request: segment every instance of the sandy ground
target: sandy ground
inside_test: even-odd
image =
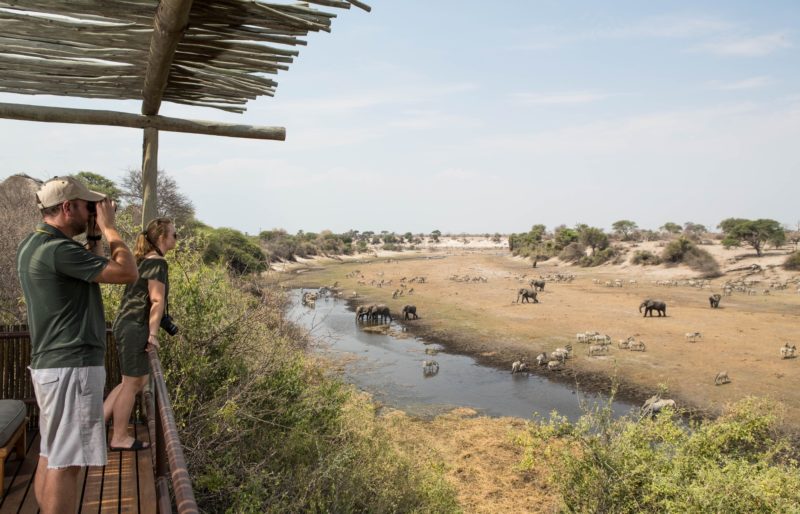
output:
[[[779,349],[784,343],[799,344],[800,297],[797,281],[800,276],[783,271],[778,266],[786,257],[786,251],[773,251],[758,259],[752,250],[702,246],[716,257],[726,275],[712,280],[707,288],[690,287],[688,281],[699,277],[686,267],[640,267],[626,263],[588,268],[569,266],[553,258],[532,269],[529,261],[511,256],[502,246],[474,249],[466,245],[345,261],[330,260],[301,263],[304,273],[278,274],[289,285],[338,285],[345,296],[356,296],[355,303],[384,302],[397,314],[404,304],[414,303],[422,319],[405,322],[411,332],[444,344],[451,351],[468,353],[490,364],[509,368],[512,361],[525,356],[532,362],[537,353],[571,343],[575,350],[564,371],[550,373],[555,380],[577,381],[581,388],[607,388],[614,376],[621,383],[620,395],[640,401],[662,389],[683,408],[713,416],[727,404],[750,395],[772,397],[786,404],[787,429],[796,432],[800,424],[800,359],[781,359]],[[460,451],[478,456],[488,442],[468,436],[470,425],[483,426],[498,447],[483,458],[475,458],[477,473],[496,474],[506,481],[527,480],[513,469],[514,453],[499,436],[505,421],[454,415],[454,419],[406,422],[419,425],[420,440],[432,450],[452,457],[457,438],[465,430]],[[492,505],[490,481],[481,487],[456,473],[459,464],[448,467],[448,475],[461,491],[467,512],[480,512]],[[538,304],[515,303],[517,290],[531,279],[558,273],[575,275],[573,282],[548,282]],[[611,336],[614,342],[608,356],[587,357],[587,346],[576,342],[576,332],[595,331]],[[732,296],[724,296],[718,309],[709,308],[708,295],[721,292],[725,280],[745,279],[760,281],[753,284],[754,296],[735,291]],[[644,318],[637,310],[644,297],[667,301],[667,317]],[[615,342],[630,336],[647,343],[645,353],[618,349]],[[539,507],[524,510],[546,512],[547,490],[537,490]],[[726,370],[732,381],[726,385],[714,386],[714,376]],[[686,342],[686,332],[702,332],[703,338],[696,342]],[[757,262],[764,270],[755,274],[739,269]],[[453,281],[452,276],[484,277],[485,281]],[[787,290],[770,289],[769,283],[790,281]],[[604,282],[621,279],[624,287],[606,287]],[[660,251],[657,243],[647,243],[636,248]],[[408,283],[411,277],[426,276],[425,283]],[[679,280],[677,287],[657,284],[665,280]],[[392,293],[400,289],[404,295],[392,300]],[[460,429],[445,430],[448,423]],[[407,288],[399,288],[405,276]],[[503,474],[494,466],[506,466]]]

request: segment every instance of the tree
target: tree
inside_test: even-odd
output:
[[[673,222],[668,222],[659,228],[664,232],[671,234],[677,234],[681,232],[681,226]]]
[[[785,241],[785,232],[782,226],[777,221],[770,219],[765,219],[751,220],[736,218],[728,218],[719,223],[719,228],[723,230],[725,237],[721,243],[727,247],[738,245],[743,242],[752,246],[760,258],[765,243],[769,242],[781,244]]]
[[[684,225],[683,232],[686,236],[693,240],[698,240],[708,231],[704,225],[691,222],[686,222]]]
[[[560,225],[554,229],[554,236],[556,247],[560,249],[566,248],[570,244],[578,241],[579,237],[578,231],[575,229],[569,228],[564,225]]]
[[[192,202],[180,192],[176,181],[167,175],[165,171],[159,169],[157,183],[157,216],[162,217],[170,217],[177,226],[185,226],[193,223],[195,211]],[[122,181],[122,196],[134,209],[141,211],[144,193],[141,174],[140,170],[129,169]]]
[[[87,171],[81,171],[74,176],[89,187],[90,189],[104,194],[114,201],[119,203],[122,193],[122,192],[115,182],[101,175]]]
[[[612,227],[617,234],[622,238],[620,239],[627,241],[631,235],[638,227],[636,223],[630,220],[620,220],[613,223]]]
[[[579,232],[579,242],[584,245],[589,246],[592,250],[593,255],[597,249],[603,249],[609,246],[608,236],[607,236],[602,229],[594,227],[582,226]]]
[[[545,225],[541,224],[534,224],[529,232],[530,237],[533,241],[540,242],[546,233],[546,229]]]
[[[431,239],[433,239],[434,242],[438,243],[441,236],[441,231],[437,229],[435,230],[433,230],[430,235]]]
[[[406,232],[404,235],[405,240],[409,243],[410,243],[413,241],[414,237],[412,232]]]
[[[230,270],[239,275],[250,273],[257,273],[265,270],[267,265],[265,256],[257,244],[250,238],[237,230],[228,228],[214,229],[209,235],[208,244],[203,254],[203,260],[207,263],[223,261]]]

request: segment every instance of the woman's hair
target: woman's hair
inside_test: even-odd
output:
[[[137,236],[135,249],[134,253],[137,263],[141,262],[148,253],[155,251],[160,252],[155,245],[161,236],[166,234],[168,229],[174,223],[168,218],[156,218],[149,222],[145,230]]]

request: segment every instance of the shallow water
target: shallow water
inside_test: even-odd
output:
[[[308,329],[321,344],[315,345],[316,351],[356,357],[345,360],[344,374],[347,381],[372,394],[379,402],[419,416],[432,416],[454,407],[469,407],[489,416],[511,416],[528,418],[537,413],[546,418],[554,410],[574,421],[582,414],[582,402],[591,405],[608,400],[604,394],[583,393],[563,383],[555,382],[537,374],[521,374],[511,375],[510,370],[501,370],[479,364],[471,357],[447,353],[442,346],[412,337],[404,339],[389,335],[364,332],[355,321],[355,315],[345,301],[332,298],[318,299],[314,308],[302,306],[300,289],[291,291],[291,304],[288,310],[289,319]],[[423,360],[436,360],[441,368],[435,376],[424,376],[422,365]],[[615,417],[624,415],[637,405],[616,400],[612,406]],[[403,332],[402,323],[391,322],[391,331]],[[438,355],[426,355],[426,348],[439,349]]]

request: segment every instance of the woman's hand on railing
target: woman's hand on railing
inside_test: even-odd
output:
[[[150,334],[148,338],[148,341],[145,350],[147,351],[145,352],[150,352],[153,348],[157,349],[161,348],[156,334]]]

